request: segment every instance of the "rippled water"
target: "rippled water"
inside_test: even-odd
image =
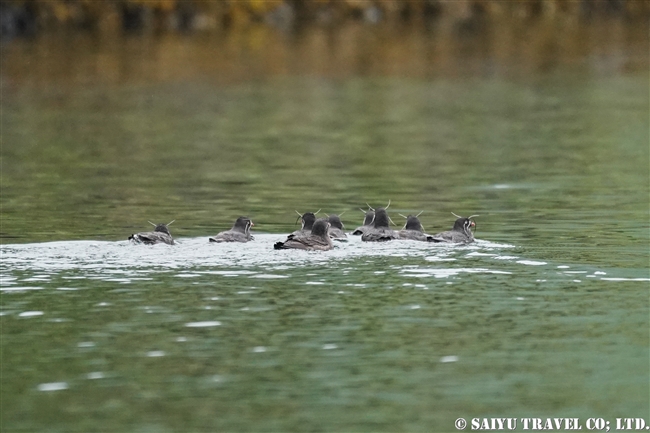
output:
[[[576,44],[554,56],[542,49],[520,64],[499,51],[505,41],[493,40],[496,57],[483,45],[416,34],[401,41],[415,51],[396,50],[410,60],[391,74],[379,59],[391,59],[392,45],[382,46],[381,30],[353,30],[349,35],[371,41],[368,63],[359,47],[358,63],[349,63],[348,43],[319,45],[317,36],[305,45],[280,46],[296,56],[321,46],[307,65],[271,53],[286,60],[267,74],[258,69],[267,52],[226,38],[214,64],[207,60],[219,41],[198,39],[124,39],[124,47],[89,39],[66,52],[67,39],[24,41],[3,48],[0,286],[2,431],[451,431],[458,417],[649,417],[649,221],[647,32],[630,33],[603,46]],[[390,215],[417,213],[430,234],[451,228],[453,213],[478,214],[475,245],[449,246],[413,242],[363,243],[356,237],[328,252],[274,251],[271,246],[295,228],[295,210],[342,213],[348,230],[362,222],[358,207],[385,205],[390,200]],[[254,219],[256,240],[245,245],[210,244],[207,240],[244,213]],[[170,221],[178,246],[128,244],[128,234],[150,229],[146,220]],[[328,57],[350,69],[330,71],[318,61]],[[554,32],[532,32],[555,46]]]
[[[177,246],[144,246],[121,242],[74,241],[2,246],[2,295],[3,357],[13,362],[9,377],[5,372],[3,393],[22,397],[2,401],[11,428],[30,430],[47,424],[66,430],[96,429],[99,421],[110,420],[111,430],[347,430],[448,430],[457,417],[493,414],[598,416],[645,415],[647,404],[647,276],[576,263],[531,259],[518,246],[481,240],[469,246],[448,246],[406,241],[374,244],[352,237],[329,252],[274,251],[271,245],[284,235],[257,234],[254,242],[232,245],[208,243],[206,238],[181,238]]]

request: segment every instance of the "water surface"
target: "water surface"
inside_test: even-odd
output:
[[[0,287],[2,338],[2,430],[15,431],[450,431],[457,417],[641,417],[649,420],[649,225],[647,33],[627,26],[578,24],[575,39],[537,27],[509,29],[524,42],[509,45],[494,32],[479,40],[415,33],[391,43],[382,27],[346,27],[327,45],[318,30],[295,40],[264,32],[248,37],[134,37],[118,42],[90,38],[71,45],[66,34],[3,46]],[[468,246],[444,246],[405,242],[369,245],[354,238],[329,252],[274,251],[271,246],[295,228],[295,210],[340,213],[348,230],[361,223],[360,207],[386,205],[394,221],[403,224],[398,214],[418,213],[428,233],[450,229],[455,214],[476,214],[478,243]],[[239,214],[255,221],[256,241],[240,245],[213,245],[206,238],[228,228]],[[125,241],[131,233],[151,229],[146,221],[169,222],[178,246],[134,246]],[[619,35],[600,45],[584,35]]]
[[[272,251],[272,244],[283,235],[260,234],[249,244],[228,245],[208,243],[206,238],[180,238],[178,246],[136,246],[125,242],[76,241],[3,246],[2,300],[3,356],[13,367],[5,367],[3,393],[21,398],[3,400],[4,421],[11,429],[32,430],[47,424],[66,431],[97,430],[99,423],[108,422],[112,430],[321,430],[448,431],[456,417],[511,413],[520,416],[616,416],[623,412],[644,417],[647,398],[647,274],[566,262],[532,260],[517,246],[480,240],[471,246],[445,246],[407,241],[369,245],[353,237],[330,252]]]

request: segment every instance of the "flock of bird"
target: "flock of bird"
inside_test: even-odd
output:
[[[475,222],[471,219],[479,215],[464,217],[452,214],[457,218],[451,230],[432,235],[425,233],[418,217],[422,214],[403,216],[407,221],[401,230],[392,230],[388,224],[392,221],[388,215],[386,210],[391,203],[387,206],[374,209],[370,205],[368,211],[361,210],[365,213],[364,223],[349,234],[354,235],[360,235],[362,240],[368,242],[379,242],[395,240],[407,240],[440,243],[470,243],[475,240],[471,229],[475,226]],[[344,241],[348,239],[339,215],[332,214],[325,218],[315,218],[318,212],[299,213],[302,224],[301,229],[290,234],[285,241],[274,243],[274,249],[294,249],[327,251],[334,247],[333,241]],[[231,229],[209,238],[209,242],[247,242],[254,239],[250,231],[254,224],[248,217],[241,216],[235,222]],[[160,243],[173,245],[174,241],[168,227],[172,222],[165,224],[156,224],[149,222],[156,227],[153,232],[147,232],[132,234],[128,239],[134,242],[150,245]]]

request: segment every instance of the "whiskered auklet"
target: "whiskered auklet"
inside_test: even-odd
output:
[[[325,219],[321,218],[314,222],[311,231],[308,235],[298,235],[290,234],[285,242],[278,242],[274,244],[274,249],[278,250],[281,249],[319,250],[324,251],[333,249],[333,243],[327,232],[331,224]]]
[[[235,222],[231,229],[219,233],[215,236],[209,238],[209,242],[242,242],[242,243],[250,241],[254,239],[250,232],[251,227],[255,225],[253,223],[248,217],[240,216]]]
[[[418,217],[421,213],[417,215],[409,215],[405,217],[402,215],[406,220],[404,228],[398,232],[399,239],[403,240],[428,241],[433,241],[432,236],[425,233],[422,225]]]
[[[142,244],[151,245],[161,243],[169,244],[170,245],[174,245],[174,241],[169,231],[168,226],[172,224],[176,220],[174,220],[166,224],[161,223],[159,224],[155,224],[149,221],[155,228],[153,232],[144,232],[131,235],[128,239],[132,241],[137,244],[144,243]]]
[[[385,208],[377,208],[375,211],[375,215],[372,226],[368,228],[362,236],[362,241],[373,242],[389,241],[394,239],[398,239],[398,233],[389,228],[389,218]]]
[[[347,236],[344,231],[344,227],[339,215],[333,214],[328,215],[328,221],[330,225],[328,232],[331,239],[343,241],[347,239]]]
[[[439,233],[432,236],[432,241],[440,243],[469,243],[474,242],[474,237],[470,227],[475,227],[475,222],[470,219],[479,216],[477,215],[473,215],[469,217],[465,218],[452,213],[457,218],[452,229],[452,230]]]
[[[300,216],[301,224],[301,229],[293,232],[292,234],[297,236],[300,235],[306,236],[310,234],[314,223],[316,220],[315,213],[307,212],[301,215],[296,211]]]
[[[357,227],[351,234],[356,236],[357,235],[362,235],[370,228],[372,228],[375,215],[375,210],[371,208],[367,211],[363,211],[361,208],[360,210],[365,213],[364,220],[362,226]]]

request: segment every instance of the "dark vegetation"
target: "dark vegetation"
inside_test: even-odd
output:
[[[398,21],[428,24],[440,20],[449,20],[462,29],[490,16],[508,16],[523,19],[564,16],[588,19],[599,15],[618,16],[624,19],[647,19],[650,14],[650,0],[457,0],[453,1],[433,0],[186,0],[27,0],[19,1],[3,0],[0,4],[0,21],[2,37],[31,36],[45,29],[67,27],[89,31],[101,30],[119,32],[164,31],[206,31],[241,26],[259,22],[289,30],[305,25],[334,26],[348,20],[355,20],[373,23],[388,21]]]

